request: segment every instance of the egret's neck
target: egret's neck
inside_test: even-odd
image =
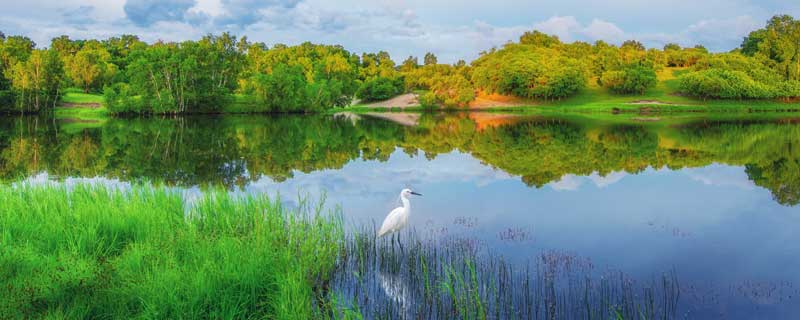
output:
[[[403,196],[400,197],[404,208],[409,209],[410,207],[410,202],[408,198]]]

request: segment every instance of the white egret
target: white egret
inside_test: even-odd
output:
[[[400,194],[400,198],[402,202],[402,206],[394,209],[389,213],[383,222],[378,234],[379,237],[397,232],[404,228],[408,222],[408,218],[411,209],[409,197],[412,195],[416,195],[420,196],[422,195],[409,189],[403,189]]]

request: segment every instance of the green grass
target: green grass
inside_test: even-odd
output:
[[[307,319],[319,317],[315,301],[315,286],[328,278],[343,244],[343,232],[340,215],[323,215],[304,202],[293,213],[280,206],[280,202],[261,196],[236,198],[221,191],[207,191],[192,205],[186,204],[180,194],[163,188],[138,186],[127,191],[113,190],[103,187],[77,186],[72,191],[60,186],[0,186],[0,271],[0,319],[29,318],[122,319],[126,318],[197,319],[265,318],[276,319]]]
[[[84,128],[91,128],[100,126],[107,120],[110,114],[109,110],[105,106],[105,101],[103,96],[99,94],[83,93],[82,90],[75,88],[67,88],[61,101],[61,105],[55,108],[54,113],[55,117],[64,121],[64,125],[65,129],[80,130]]]
[[[65,90],[65,94],[62,98],[62,103],[79,104],[104,104],[105,100],[102,94],[85,93],[79,89],[71,88]]]
[[[93,119],[104,119],[110,114],[107,108],[103,107],[96,108],[74,107],[56,107],[54,113],[57,118],[70,118]]]

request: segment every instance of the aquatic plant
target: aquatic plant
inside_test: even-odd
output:
[[[521,263],[509,261],[480,246],[476,241],[452,236],[424,236],[413,230],[402,233],[400,242],[387,238],[376,238],[374,229],[362,227],[348,235],[344,253],[337,269],[332,278],[330,291],[349,303],[342,306],[359,309],[366,318],[385,319],[660,319],[678,319],[678,304],[680,289],[675,271],[665,273],[649,282],[636,282],[619,271],[597,270],[590,260],[560,251],[544,251],[531,260]]]

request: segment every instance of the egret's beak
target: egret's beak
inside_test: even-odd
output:
[[[413,195],[422,196],[422,194],[415,192],[412,191],[411,194]]]

